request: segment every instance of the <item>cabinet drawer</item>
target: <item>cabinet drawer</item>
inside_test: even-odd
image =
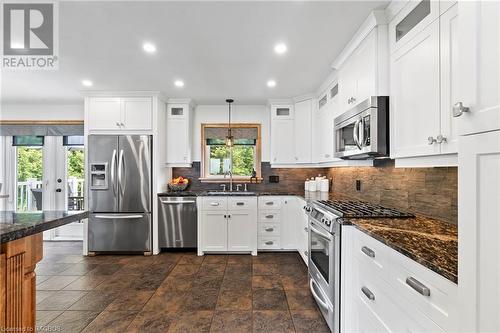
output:
[[[354,252],[359,260],[360,264],[372,273],[376,274],[384,280],[389,281],[389,249],[387,246],[371,237],[358,230],[354,229],[356,235],[354,245]]]
[[[228,198],[228,209],[231,210],[255,210],[257,205],[257,202],[256,197],[236,197],[232,198]]]
[[[280,224],[278,223],[259,223],[258,226],[258,231],[259,235],[266,236],[277,236],[277,238],[280,234]]]
[[[259,214],[259,222],[264,222],[262,223],[269,222],[279,222],[281,218],[280,213],[280,211],[260,211]]]
[[[203,210],[227,210],[227,198],[225,197],[204,197],[203,200]]]
[[[259,197],[259,208],[262,209],[279,209],[281,206],[281,201],[282,201],[281,197],[265,196],[261,197]]]
[[[457,285],[434,272],[395,251],[391,251],[391,272],[390,270],[391,281],[396,293],[407,300],[413,307],[419,310],[426,316],[432,320],[446,331],[457,331],[456,320]]]
[[[358,266],[357,279],[357,284],[354,285],[355,291],[355,297],[361,305],[363,304],[368,308],[369,312],[373,313],[378,322],[377,324],[381,324],[388,332],[404,332],[406,327],[408,318],[401,308],[397,306],[395,302],[390,297],[392,290],[389,284],[370,272],[370,270],[365,268],[357,257],[354,264]],[[362,321],[364,318],[358,318]]]
[[[272,237],[260,236],[259,234],[258,241],[258,249],[278,249],[280,248],[280,244],[279,237]]]

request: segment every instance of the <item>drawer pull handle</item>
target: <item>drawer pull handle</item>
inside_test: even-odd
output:
[[[375,296],[367,287],[363,286],[361,289],[361,290],[366,297],[370,300],[374,301],[375,300]]]
[[[237,202],[236,205],[239,206],[243,206],[244,204],[244,202]]]
[[[268,205],[272,205],[275,203],[271,202],[267,202],[264,204]]]
[[[213,206],[219,206],[219,203],[217,202],[211,202],[210,205]]]
[[[266,215],[265,217],[268,219],[270,219],[274,218],[274,215]]]
[[[430,296],[430,289],[416,279],[412,277],[408,277],[406,280],[406,284],[419,293],[424,296]]]
[[[268,245],[272,245],[275,243],[272,241],[266,241],[265,244]]]
[[[274,228],[266,228],[265,230],[266,232],[270,232],[274,231]]]
[[[362,252],[369,257],[374,258],[375,258],[375,252],[373,250],[366,246],[363,246],[361,249]]]

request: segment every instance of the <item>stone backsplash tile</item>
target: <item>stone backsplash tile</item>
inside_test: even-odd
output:
[[[363,200],[436,218],[457,224],[457,189],[458,171],[456,167],[425,168],[395,168],[392,160],[376,162],[374,167],[351,167],[329,168],[328,177],[333,179],[333,191],[359,200]],[[361,191],[356,191],[356,180],[361,180]]]

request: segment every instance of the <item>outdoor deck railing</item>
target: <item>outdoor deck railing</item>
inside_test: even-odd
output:
[[[24,211],[28,211],[37,210],[37,204],[35,196],[31,190],[42,189],[42,181],[35,179],[29,179],[26,181],[17,183],[17,210]],[[80,199],[83,203],[84,191],[84,179],[79,179],[75,177],[68,177],[68,187],[67,192],[68,198],[72,198],[75,202],[75,198]],[[40,192],[39,198],[42,199],[42,195]],[[69,208],[70,210],[73,206],[71,204]],[[38,205],[41,206],[41,203]]]

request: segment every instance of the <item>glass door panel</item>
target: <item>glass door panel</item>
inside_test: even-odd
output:
[[[43,209],[43,146],[23,146],[16,146],[16,211],[39,211]]]

